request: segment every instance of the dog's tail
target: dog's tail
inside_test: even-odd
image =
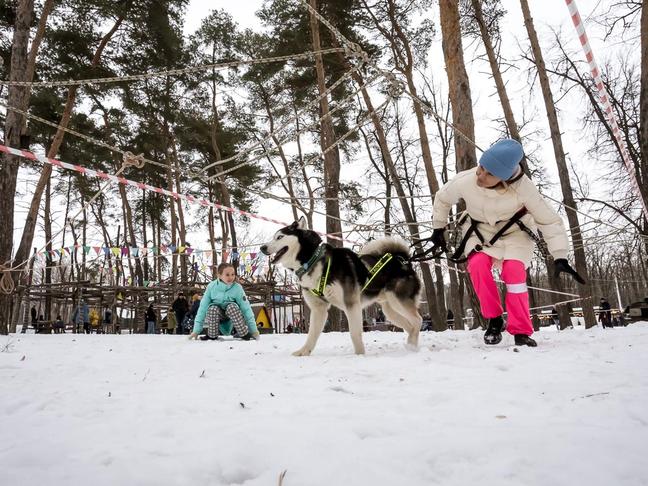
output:
[[[360,256],[367,255],[378,257],[388,253],[408,259],[409,258],[410,248],[408,244],[401,237],[386,237],[373,240],[366,244],[360,251]]]

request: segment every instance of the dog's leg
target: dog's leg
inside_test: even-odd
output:
[[[411,326],[409,322],[406,317],[395,311],[389,302],[385,301],[381,305],[386,318],[393,324],[402,329],[409,334],[411,331]]]
[[[409,329],[405,329],[408,334],[407,345],[413,349],[417,349],[422,319],[419,313],[415,302],[411,300],[402,301],[395,295],[390,293],[387,297],[390,307],[400,315],[404,317],[409,324]]]
[[[347,318],[351,337],[354,348],[355,354],[364,354],[365,352],[362,336],[363,331],[362,318],[362,308],[360,304],[356,304],[346,308],[345,311]]]
[[[326,321],[329,304],[319,299],[312,297],[305,292],[304,293],[304,299],[311,311],[309,328],[306,343],[298,350],[293,353],[294,356],[307,356],[311,354],[324,327]]]

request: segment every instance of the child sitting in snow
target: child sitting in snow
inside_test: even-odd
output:
[[[195,317],[193,331],[188,339],[196,339],[206,323],[207,329],[207,336],[201,336],[201,340],[217,339],[218,335],[230,335],[234,327],[238,336],[246,340],[252,339],[259,339],[259,333],[257,329],[253,311],[241,285],[235,281],[236,277],[234,266],[227,263],[221,263],[216,270],[218,278],[210,283],[206,289]]]

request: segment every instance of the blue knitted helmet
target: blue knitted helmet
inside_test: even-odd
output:
[[[491,174],[505,181],[511,178],[515,173],[524,155],[523,149],[520,143],[512,139],[504,139],[497,142],[484,152],[480,159],[479,164]]]

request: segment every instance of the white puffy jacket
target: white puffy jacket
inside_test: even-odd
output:
[[[527,207],[528,212],[520,221],[532,230],[540,229],[547,244],[549,251],[555,259],[568,257],[568,240],[562,220],[553,208],[549,206],[530,179],[525,175],[505,188],[489,189],[477,186],[476,167],[459,173],[450,181],[442,187],[436,195],[433,210],[433,228],[442,228],[446,226],[451,207],[463,199],[471,219],[481,222],[477,227],[487,242],[522,207]],[[533,255],[534,241],[515,224],[490,247],[484,245],[483,251],[497,260],[521,260],[528,268]],[[473,233],[467,243],[465,255],[469,255],[476,245],[481,244],[479,238]],[[461,226],[464,235],[470,224],[470,218]]]

